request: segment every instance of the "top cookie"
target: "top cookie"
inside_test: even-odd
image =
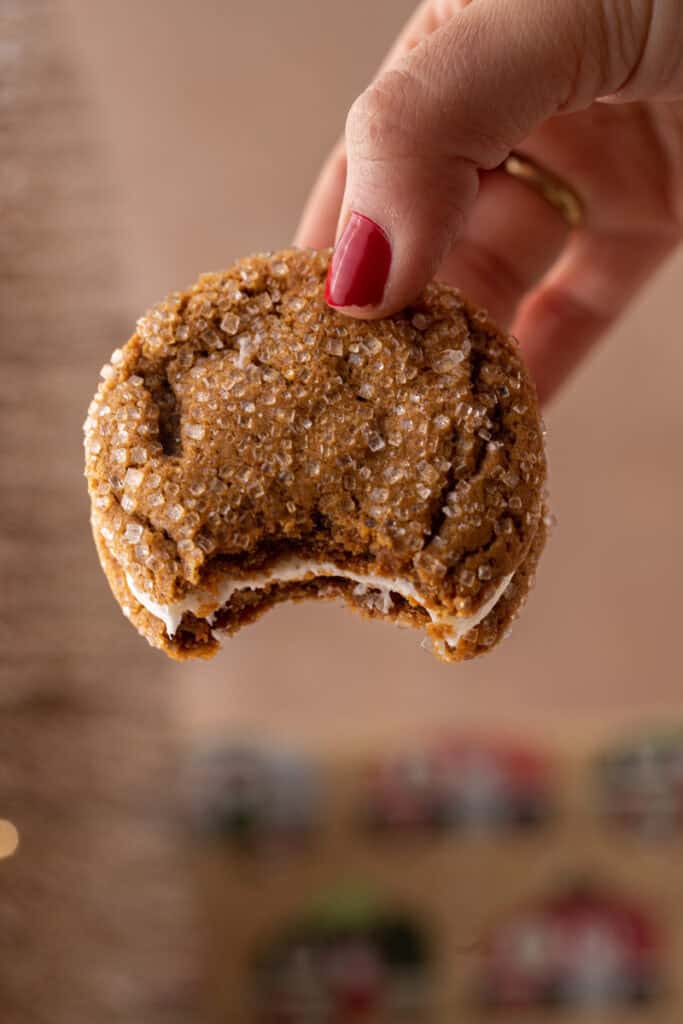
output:
[[[290,250],[244,259],[225,272],[204,274],[188,291],[173,293],[138,321],[136,333],[102,370],[102,379],[85,424],[86,465],[94,533],[105,572],[124,611],[149,642],[176,657],[214,654],[221,631],[231,632],[277,600],[292,597],[340,595],[370,614],[425,626],[439,655],[453,661],[481,652],[497,642],[524,595],[543,539],[543,496],[546,466],[537,400],[515,343],[449,287],[433,283],[412,307],[384,321],[354,321],[327,307],[323,291],[330,253]]]

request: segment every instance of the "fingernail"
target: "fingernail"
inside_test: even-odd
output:
[[[357,306],[362,307],[377,305],[381,302],[388,277],[391,261],[391,246],[385,233],[373,220],[353,211],[336,245],[326,282],[326,301],[333,307]]]

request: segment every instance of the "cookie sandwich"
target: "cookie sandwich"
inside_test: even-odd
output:
[[[244,259],[222,272],[205,274],[188,290],[171,294],[138,321],[135,333],[105,366],[85,423],[86,468],[95,542],[108,582],[125,615],[151,644],[178,659],[215,655],[222,641],[279,601],[337,597],[366,615],[423,629],[440,658],[455,662],[488,651],[504,635],[527,594],[544,541],[546,460],[537,398],[515,342],[450,287],[433,282],[410,308],[380,322],[349,319],[325,304],[324,289],[330,253],[288,250]]]

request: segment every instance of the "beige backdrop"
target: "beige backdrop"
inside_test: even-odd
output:
[[[222,655],[208,665],[174,667],[182,718],[190,727],[237,721],[293,736],[305,734],[319,742],[433,721],[497,716],[526,723],[569,716],[664,714],[682,704],[683,680],[678,657],[683,559],[682,350],[679,311],[683,258],[671,263],[548,413],[553,503],[560,522],[543,562],[535,592],[511,639],[488,658],[462,667],[441,666],[421,650],[414,634],[364,622],[332,606],[284,608],[230,642]],[[113,178],[122,201],[128,283],[127,320],[172,287],[188,284],[200,270],[221,267],[245,252],[287,244],[317,165],[343,125],[344,114],[412,5],[407,0],[347,0],[341,5],[319,0],[263,0],[258,4],[196,0],[121,0],[117,5],[65,0],[72,32],[100,108]],[[157,670],[160,658],[140,646],[141,672]],[[103,341],[93,337],[93,371],[107,353]],[[125,627],[111,604],[112,638]]]

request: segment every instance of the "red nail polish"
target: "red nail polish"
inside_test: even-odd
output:
[[[391,246],[385,233],[373,220],[353,211],[336,245],[326,282],[326,301],[333,307],[357,306],[362,307],[377,305],[382,299],[391,263]]]

